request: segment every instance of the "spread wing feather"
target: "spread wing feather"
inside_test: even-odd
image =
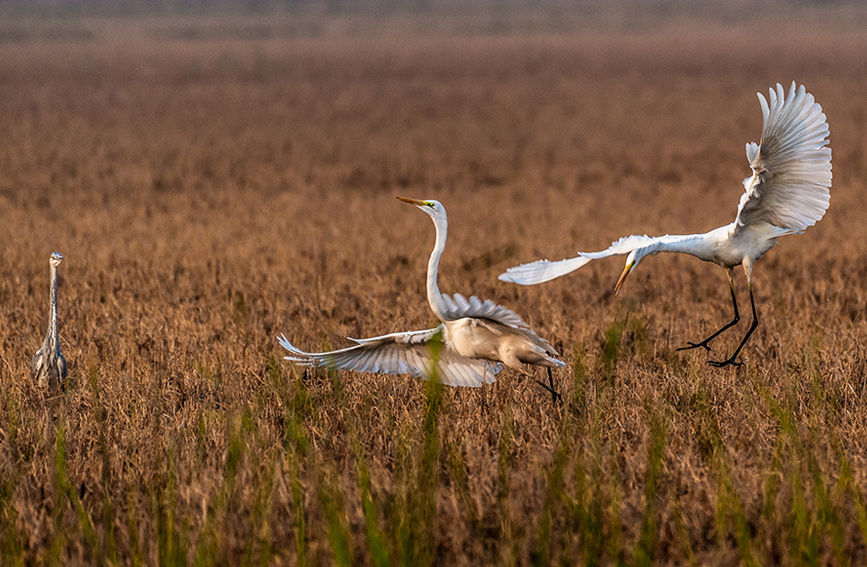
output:
[[[510,327],[519,328],[529,328],[527,324],[515,313],[506,307],[499,305],[488,299],[482,300],[476,296],[467,297],[457,293],[452,295],[442,294],[448,308],[445,314],[447,320],[455,320],[467,317],[489,319]]]
[[[522,285],[533,285],[550,281],[576,270],[591,260],[586,257],[578,256],[572,258],[555,261],[544,259],[508,268],[505,272],[498,276],[499,280]]]
[[[795,232],[803,231],[821,219],[829,205],[831,179],[831,150],[828,146],[829,127],[821,107],[810,94],[793,82],[787,96],[780,84],[769,91],[769,102],[762,94],[758,94],[764,120],[761,144],[750,143],[746,144],[746,152],[753,175],[744,181],[745,191],[740,200],[736,220],[736,231],[755,223],[764,222]]]
[[[509,268],[499,276],[499,280],[524,285],[533,285],[549,281],[572,272],[578,269],[590,261],[616,255],[627,254],[633,250],[654,244],[668,238],[668,236],[652,237],[645,235],[629,235],[616,240],[605,250],[594,252],[579,252],[578,256],[557,261],[541,260]]]
[[[282,334],[277,340],[289,353],[286,359],[303,366],[336,368],[364,372],[374,372],[394,374],[409,374],[426,379],[431,376],[433,369],[431,343],[437,336],[442,337],[444,330],[442,325],[426,330],[394,333],[365,339],[351,339],[356,345],[328,352],[312,353],[302,351],[293,345]],[[451,386],[477,387],[495,381],[495,376],[502,368],[502,364],[461,356],[446,345],[439,351],[437,368],[439,380],[444,384]]]
[[[446,320],[456,320],[464,318],[468,318],[491,321],[504,327],[528,339],[542,349],[554,356],[558,355],[556,349],[546,340],[538,335],[521,317],[511,310],[488,299],[484,300],[474,296],[467,298],[457,293],[452,295],[442,294],[449,311],[445,313]]]

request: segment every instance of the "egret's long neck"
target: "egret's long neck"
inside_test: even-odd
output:
[[[445,217],[433,217],[436,230],[436,241],[428,262],[427,279],[426,285],[427,289],[427,295],[429,304],[434,313],[442,320],[446,320],[446,306],[441,293],[438,287],[437,280],[439,261],[446,245],[447,233],[447,221]]]
[[[653,252],[670,252],[690,254],[699,258],[707,260],[711,259],[714,253],[714,244],[716,240],[716,231],[712,231],[707,233],[683,235],[669,235],[658,237],[658,241],[651,245],[653,248]]]
[[[50,278],[51,282],[50,293],[50,309],[48,333],[50,344],[51,349],[57,349],[58,321],[58,310],[57,305],[58,301],[57,278],[57,267],[52,264],[50,268]]]

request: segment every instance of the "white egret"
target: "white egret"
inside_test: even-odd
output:
[[[549,385],[541,384],[557,398],[549,368],[565,366],[563,362],[554,357],[558,354],[551,344],[539,336],[514,312],[489,300],[482,300],[474,296],[467,298],[459,294],[449,295],[440,292],[437,282],[438,264],[446,244],[447,232],[447,219],[445,207],[436,200],[421,200],[398,197],[401,201],[415,205],[431,217],[436,227],[436,242],[429,259],[427,273],[427,298],[432,311],[442,323],[433,329],[394,333],[366,339],[349,339],[358,344],[338,350],[316,353],[304,352],[294,346],[282,334],[278,339],[281,345],[291,353],[286,359],[304,366],[322,366],[359,371],[402,374],[429,377],[436,359],[439,380],[446,385],[476,387],[493,381],[503,365],[520,370],[522,363],[548,367]]]
[[[710,351],[709,342],[740,320],[734,287],[733,268],[739,264],[745,271],[753,317],[750,327],[730,358],[720,361],[709,361],[715,366],[742,365],[736,358],[758,324],[751,280],[753,263],[774,246],[779,237],[802,232],[822,218],[829,205],[831,180],[831,150],[828,146],[829,128],[821,107],[810,94],[793,82],[787,97],[781,84],[769,90],[769,102],[758,92],[763,118],[761,144],[746,143],[746,153],[753,175],[744,180],[745,191],[741,197],[734,222],[703,234],[659,236],[633,235],[622,238],[602,252],[578,253],[577,257],[553,262],[542,260],[511,268],[499,276],[499,280],[526,285],[538,284],[572,272],[591,260],[628,253],[625,267],[615,287],[615,294],[619,292],[626,278],[645,256],[662,252],[681,252],[718,264],[727,270],[734,315],[731,321],[703,340],[689,343],[679,350],[701,347]]]
[[[31,363],[32,374],[39,387],[56,387],[67,377],[67,364],[60,348],[58,325],[58,299],[57,278],[58,268],[64,257],[58,252],[52,252],[49,259],[50,269],[50,299],[48,329],[43,343],[33,357]]]

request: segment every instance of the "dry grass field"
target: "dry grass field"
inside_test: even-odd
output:
[[[783,24],[614,26],[547,33],[325,33],[320,38],[258,32],[281,24],[135,18],[131,20],[84,20],[29,35],[6,25],[0,51],[0,564],[110,565],[535,564],[864,565],[867,561],[867,210],[867,29],[845,18]],[[499,283],[496,274],[516,263],[601,248],[622,234],[701,232],[732,221],[747,170],[744,143],[759,138],[762,117],[754,92],[794,79],[807,85],[829,116],[834,172],[831,207],[822,221],[802,235],[788,238],[759,262],[753,275],[761,325],[744,351],[744,368],[711,369],[703,352],[674,350],[705,335],[731,317],[724,271],[689,257],[656,256],[642,263],[617,298],[611,292],[623,259],[595,263],[566,278],[530,289]],[[435,230],[426,215],[393,199],[398,195],[441,200],[449,210],[450,234],[439,277],[442,290],[488,297],[515,310],[558,347],[569,368],[557,375],[566,402],[557,406],[530,378],[505,370],[497,383],[477,390],[438,388],[409,377],[299,370],[282,359],[278,333],[308,351],[343,346],[346,339],[430,326],[434,322],[424,298],[424,272]],[[48,312],[48,255],[62,251],[60,306],[62,346],[71,370],[64,392],[42,392],[29,378],[29,360],[43,340]],[[742,325],[716,341],[714,354],[730,353],[747,327]],[[737,274],[742,305],[748,305],[741,272]]]

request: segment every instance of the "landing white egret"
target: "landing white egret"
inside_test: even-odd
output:
[[[521,369],[522,363],[547,367],[549,372],[549,384],[543,386],[557,398],[549,368],[565,366],[563,362],[554,357],[559,355],[549,342],[539,336],[514,312],[489,300],[482,300],[474,296],[467,298],[459,294],[449,295],[440,292],[437,282],[438,265],[446,244],[447,232],[447,219],[445,207],[437,200],[421,200],[398,197],[401,201],[414,205],[431,217],[436,229],[436,242],[429,259],[427,273],[427,295],[429,306],[442,324],[432,329],[394,333],[366,339],[352,339],[356,345],[334,351],[314,353],[300,351],[283,336],[278,337],[280,344],[291,353],[286,359],[304,366],[323,366],[357,371],[390,373],[429,377],[436,359],[439,380],[446,385],[477,387],[494,381],[503,364],[514,369]],[[442,348],[436,349],[437,342]]]
[[[710,351],[710,341],[740,320],[734,287],[733,268],[739,264],[744,270],[749,290],[753,318],[750,327],[730,358],[720,361],[709,361],[713,366],[742,365],[736,358],[758,324],[751,280],[753,263],[774,246],[779,237],[802,232],[822,218],[829,205],[832,175],[828,124],[820,106],[810,94],[793,82],[787,96],[780,84],[769,90],[769,101],[758,92],[763,118],[761,144],[746,143],[746,154],[753,174],[742,182],[746,190],[741,197],[734,222],[702,234],[660,236],[632,235],[617,240],[606,250],[589,253],[579,252],[576,257],[553,262],[542,260],[510,268],[499,276],[499,280],[526,285],[538,284],[572,272],[591,260],[627,253],[626,265],[615,287],[615,294],[619,292],[626,278],[645,256],[662,252],[681,252],[718,264],[727,270],[734,315],[731,321],[703,340],[689,343],[679,350],[701,347]]]

